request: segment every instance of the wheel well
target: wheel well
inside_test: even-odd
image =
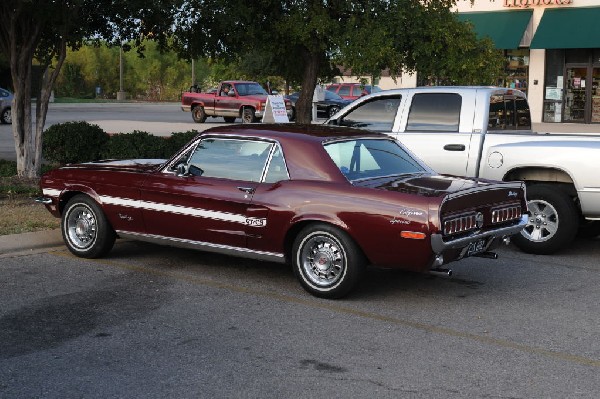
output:
[[[80,191],[71,191],[64,193],[59,200],[58,209],[61,216],[66,205],[70,200],[72,198],[77,195],[85,195],[93,199],[90,195],[84,192]]]
[[[290,228],[287,232],[285,236],[284,243],[284,253],[286,261],[290,262],[292,258],[292,251],[295,239],[303,228],[312,224],[323,224],[331,226],[341,230],[345,232],[348,236],[355,244],[356,246],[361,252],[366,259],[368,259],[360,246],[353,237],[344,230],[338,225],[327,221],[317,220],[305,220],[297,223]]]
[[[539,182],[564,183],[573,184],[573,180],[569,174],[561,170],[552,168],[538,168],[529,167],[523,168],[513,169],[504,176],[504,181],[510,181],[521,180],[527,182],[532,181]]]

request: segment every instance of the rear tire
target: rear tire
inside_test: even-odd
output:
[[[193,108],[192,109],[192,117],[195,123],[203,123],[207,120],[207,116],[203,107],[198,105]]]
[[[106,217],[99,204],[87,195],[77,195],[68,201],[61,218],[61,229],[63,238],[68,249],[77,256],[85,258],[95,258],[105,256],[112,248],[116,238],[116,234]]]
[[[328,110],[328,118],[332,117],[332,116],[340,110],[340,107],[335,105],[333,106],[331,106]]]
[[[293,246],[292,255],[294,272],[304,289],[313,295],[325,298],[339,298],[347,294],[357,285],[365,270],[366,260],[362,252],[350,237],[343,231],[331,225],[319,223],[306,226],[298,235]]]
[[[552,254],[562,249],[572,242],[576,235],[579,225],[579,213],[573,201],[566,192],[553,186],[545,184],[537,184],[527,187],[527,196],[530,215],[528,223],[520,234],[516,234],[512,239],[516,246],[525,252],[535,254]]]

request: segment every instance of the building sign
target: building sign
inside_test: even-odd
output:
[[[560,6],[573,4],[573,0],[504,0],[503,7],[508,7],[515,8],[513,7],[522,8],[527,8],[537,6]]]

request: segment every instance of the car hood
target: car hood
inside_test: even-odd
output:
[[[400,175],[354,181],[352,185],[363,187],[375,188],[390,191],[417,194],[429,197],[436,197],[445,196],[450,194],[463,193],[477,191],[483,191],[497,187],[499,183],[483,179],[473,179],[442,175],[420,174],[412,174],[410,175]],[[506,183],[500,183],[500,185],[506,185]]]

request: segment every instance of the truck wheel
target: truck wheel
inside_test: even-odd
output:
[[[528,208],[530,213],[529,222],[521,232],[513,237],[513,242],[524,252],[535,254],[552,254],[565,247],[575,238],[579,225],[579,213],[574,203],[566,192],[546,184],[535,184],[527,187]]]
[[[292,260],[294,272],[305,290],[316,296],[326,298],[339,298],[345,295],[353,289],[359,281],[365,269],[366,261],[362,252],[348,235],[335,227],[325,224],[319,223],[307,226],[299,233],[294,243],[292,251]]]
[[[235,117],[224,117],[224,121],[227,123],[234,123],[236,119]]]
[[[242,115],[242,123],[255,123],[257,120],[254,109],[249,107],[245,108],[244,109]]]
[[[207,116],[202,106],[195,106],[192,110],[192,115],[194,122],[199,123],[203,123],[207,120]]]

